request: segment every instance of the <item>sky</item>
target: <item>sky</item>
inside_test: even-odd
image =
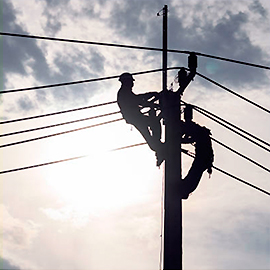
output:
[[[1,269],[118,270],[148,270],[161,269],[162,238],[164,165],[156,167],[155,154],[146,145],[115,151],[109,150],[144,142],[138,131],[122,121],[35,141],[1,148],[1,171],[84,155],[86,158],[1,175],[1,246],[0,261]],[[162,48],[162,18],[156,15],[166,3],[169,9],[168,20],[168,49],[193,51],[224,57],[270,67],[270,2],[266,0],[210,0],[202,1],[172,0],[165,2],[158,0],[58,0],[1,0],[2,31],[5,32]],[[270,269],[270,235],[269,196],[215,170],[210,179],[205,171],[199,186],[183,204],[183,265],[186,270]],[[14,89],[118,75],[124,72],[136,72],[162,68],[162,52],[117,48],[1,36],[1,90]],[[120,84],[117,79],[30,91],[1,94],[1,121],[4,121],[115,101]],[[244,129],[265,141],[270,141],[269,114],[197,76],[184,92],[183,100],[201,107]],[[268,109],[270,102],[270,72],[266,70],[199,56],[197,71]],[[252,184],[270,192],[269,173],[213,142],[215,158],[214,165]],[[213,137],[224,143],[270,169],[269,153],[200,114],[194,111],[194,121],[210,129]],[[117,105],[113,104],[59,115],[1,125],[1,134],[44,126],[119,111]],[[95,124],[119,118],[118,114],[68,125],[15,135],[1,138],[1,145]],[[135,76],[134,93],[161,91],[162,83],[162,73],[158,72]],[[168,53],[168,67],[187,66],[187,54]],[[183,156],[182,164],[183,176],[188,172],[192,159]],[[168,74],[168,87],[173,83],[178,70],[170,70]],[[173,91],[178,88],[174,82]]]

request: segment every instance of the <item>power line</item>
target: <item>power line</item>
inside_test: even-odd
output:
[[[196,74],[212,83],[229,92],[251,104],[261,109],[262,110],[263,110],[268,113],[270,113],[270,110],[269,110],[254,102],[233,91],[226,87],[207,77],[197,72],[196,73]]]
[[[44,166],[51,165],[64,162],[75,160],[88,157],[90,155],[83,155],[81,156],[74,157],[58,160],[49,162],[28,166],[17,168],[12,169],[3,171],[0,171],[0,174],[3,174],[25,170],[40,167]],[[111,151],[117,151],[122,150],[139,146],[145,145],[147,144],[145,141],[144,143],[140,143],[123,147],[117,148],[110,150]]]
[[[222,173],[238,181],[242,182],[242,183],[247,185],[255,189],[259,190],[259,191],[264,193],[270,196],[270,193],[256,186],[245,181],[240,178],[229,173],[217,167],[213,166],[213,168]]]
[[[120,113],[120,111],[116,111],[118,112],[115,112],[99,115],[85,118],[71,121],[61,123],[45,126],[35,128],[24,130],[8,133],[4,134],[0,134],[0,137],[4,137],[14,135],[30,132],[35,131],[41,130],[49,128],[51,128],[64,125],[69,124],[75,123],[83,121],[90,120],[98,118],[112,115]]]
[[[0,148],[2,148],[20,144],[34,141],[47,138],[65,134],[90,128],[91,128],[107,124],[122,120],[124,118],[120,118],[118,119],[96,124],[89,126],[79,128],[66,131],[48,135],[34,138],[26,140],[20,141],[15,142],[2,145],[0,145]],[[120,113],[120,111],[116,111],[118,112],[114,112],[101,115],[80,119],[67,122],[60,123],[52,125],[44,126],[36,128],[14,132],[3,134],[0,135],[0,137],[10,136],[12,135],[16,135],[29,132],[41,130],[43,129],[55,127],[64,125],[78,122],[93,119],[112,115]],[[147,112],[143,113],[147,115]],[[115,102],[110,102],[113,103]]]
[[[14,132],[0,135],[0,137],[8,136],[18,134],[34,131],[55,127],[67,124],[75,123],[78,122],[97,118],[111,115],[119,113],[119,111],[115,112],[96,116],[80,119],[62,123],[58,123],[58,124],[40,127],[31,129]],[[93,126],[84,127],[80,129],[77,129],[65,132],[58,133],[49,135],[27,140],[25,141],[21,141],[5,145],[0,146],[1,147],[5,147],[18,144],[40,139],[46,138],[63,134],[70,132],[76,131],[87,128],[97,126],[95,125],[91,125]],[[212,140],[226,148],[251,162],[265,170],[269,172],[270,172],[270,170],[260,164],[249,158],[240,153],[224,144],[214,138],[212,138]],[[209,113],[211,113],[199,107],[195,106],[193,106],[205,111]],[[97,124],[97,125],[101,125],[105,123],[99,123],[101,124]],[[212,114],[216,117],[218,117],[216,115]],[[223,119],[222,119],[222,120],[226,121]],[[231,124],[228,122],[227,122],[227,123]],[[100,105],[99,103],[98,106]]]
[[[270,193],[269,192],[262,189],[256,186],[245,181],[240,178],[229,173],[215,166],[213,166],[213,170],[214,169],[234,179],[240,181],[240,182],[249,186],[260,191],[261,192],[262,192],[270,196]],[[194,154],[192,154],[188,152],[183,152],[187,155],[193,158],[194,158]]]
[[[55,41],[71,43],[94,45],[106,46],[113,47],[126,48],[133,49],[137,49],[155,51],[162,51],[162,49],[158,48],[142,46],[138,46],[121,44],[114,43],[96,42],[83,40],[73,39],[57,38],[45,36],[30,35],[22,34],[9,33],[5,32],[0,32],[0,35],[11,36],[16,37],[20,37],[34,39],[47,40],[51,41]],[[189,53],[186,51],[177,51],[183,53]]]
[[[267,142],[246,131],[224,119],[212,113],[211,112],[204,109],[196,105],[191,105],[195,108],[193,109],[199,109],[196,111],[200,110],[220,120],[231,126],[236,129],[249,136],[255,139],[268,146],[270,146],[270,144]],[[186,104],[188,103],[183,102]]]
[[[2,148],[16,145],[30,142],[42,139],[44,139],[52,137],[69,133],[82,130],[99,126],[115,122],[122,120],[124,119],[122,118],[118,118],[120,119],[117,119],[101,123],[96,124],[89,126],[79,128],[70,130],[57,133],[52,134],[34,138],[21,141],[19,141],[2,145],[0,145],[0,148]]]
[[[152,51],[157,51],[162,52],[162,49],[160,48],[141,46],[128,45],[113,43],[96,42],[73,39],[56,38],[43,36],[31,35],[19,34],[3,32],[0,32],[1,35],[17,37],[46,40],[55,41],[74,43],[93,45],[99,45],[103,46],[116,47],[134,49],[138,49]],[[211,55],[193,51],[195,54],[199,56],[225,61],[244,65],[270,70],[270,67],[265,66],[246,62],[227,58]],[[190,54],[192,51],[180,50],[172,49],[168,49],[167,52],[186,54]]]
[[[231,128],[225,124],[221,122],[213,117],[204,112],[199,110],[198,108],[194,107],[195,110],[209,118],[221,125],[233,132],[249,141],[265,150],[269,152],[270,152],[270,150],[269,149],[265,147],[253,140],[244,135],[237,131]]]
[[[17,168],[12,169],[8,170],[0,171],[0,174],[5,174],[13,172],[35,168],[49,165],[75,160],[87,157],[90,155],[81,155],[83,156],[79,156],[65,159],[54,161],[28,166]],[[270,196],[270,193],[262,189],[243,180],[217,167],[213,166],[213,168],[228,176],[245,184],[266,194]],[[121,150],[125,149],[132,148],[137,146],[146,145],[145,141],[144,143],[141,143],[123,147],[117,148],[110,151],[113,151]],[[194,158],[194,154],[184,149],[182,149],[182,152],[191,157]]]
[[[217,143],[234,153],[249,161],[254,164],[265,170],[270,173],[270,170],[257,162],[250,158],[244,155],[230,147],[223,143],[212,137],[211,138],[212,140]]]
[[[204,54],[199,52],[195,52],[196,55],[219,60],[230,62],[240,64],[254,67],[259,68],[266,69],[270,70],[270,67],[265,66],[251,63],[246,62],[232,59],[216,56],[211,55],[207,54]],[[174,52],[174,50],[171,50],[171,52]]]
[[[38,86],[23,88],[14,89],[4,90],[0,91],[0,94],[12,93],[17,92],[27,91],[45,89],[55,87],[65,86],[86,83],[101,81],[119,78],[119,75],[115,75],[111,76],[103,77],[98,78],[82,80],[69,82],[54,84]],[[154,69],[145,71],[137,72],[130,73],[135,76],[138,75],[147,74],[151,73],[158,72],[162,71],[162,69]],[[179,69],[179,67],[170,67],[172,68],[168,68],[168,70]]]
[[[233,129],[227,126],[228,125],[231,126],[236,129],[249,136],[263,143],[268,146],[270,146],[270,144],[267,142],[244,130],[239,127],[220,117],[196,105],[192,105],[195,110],[200,113],[214,121],[221,125],[240,136],[241,136],[246,139],[260,147],[269,152],[270,150],[261,145],[247,137]],[[182,102],[185,104],[189,104],[187,103],[182,100]],[[222,121],[226,123],[226,125],[219,121]]]
[[[53,161],[39,164],[17,168],[3,171],[0,171],[0,174],[3,174],[15,172],[30,169],[40,167],[50,165],[64,162],[69,161],[75,160],[87,157],[87,155],[83,155],[85,156],[80,156],[69,158],[64,159],[60,160]]]
[[[64,86],[79,84],[92,82],[106,80],[118,78],[120,76],[109,76],[107,77],[103,77],[99,78],[82,80],[70,82],[54,84],[38,86],[25,88],[17,89],[12,89],[0,91],[0,94],[12,93],[17,92],[27,91],[44,89],[48,88]]]
[[[5,124],[17,122],[26,120],[30,120],[34,119],[39,118],[50,116],[52,116],[60,114],[72,112],[82,110],[93,108],[101,106],[113,104],[117,102],[118,101],[110,101],[112,102],[107,102],[99,104],[92,105],[78,108],[61,111],[52,113],[45,114],[28,117],[16,119],[11,120],[1,121],[0,124]]]
[[[140,143],[131,145],[118,148],[116,148],[109,151],[117,151],[126,149],[135,147],[144,145],[148,144],[145,142],[144,143]]]

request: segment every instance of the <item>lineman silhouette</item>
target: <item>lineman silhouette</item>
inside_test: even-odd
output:
[[[118,92],[117,97],[117,102],[120,108],[123,117],[129,125],[130,123],[137,128],[148,144],[151,149],[156,152],[157,162],[157,166],[161,166],[160,165],[164,159],[162,155],[163,143],[160,141],[161,137],[161,130],[160,115],[157,115],[157,109],[159,109],[159,105],[153,102],[157,101],[160,93],[156,92],[152,92],[141,94],[137,94],[133,93],[132,89],[134,85],[134,80],[133,76],[129,73],[124,73],[120,75],[119,80],[121,82],[121,86]],[[147,112],[143,113],[140,111],[145,108],[149,109]]]

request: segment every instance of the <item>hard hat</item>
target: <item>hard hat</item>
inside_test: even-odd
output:
[[[125,80],[130,80],[130,79],[134,81],[135,81],[135,80],[131,74],[126,72],[126,73],[121,74],[119,77],[119,81],[123,82]]]

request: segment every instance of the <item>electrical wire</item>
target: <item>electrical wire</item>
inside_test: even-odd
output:
[[[270,193],[269,192],[258,187],[245,181],[242,179],[227,172],[215,166],[213,166],[213,170],[214,169],[234,179],[241,182],[242,183],[262,192],[267,195],[270,196]],[[188,152],[183,152],[187,155],[193,158],[194,158],[194,154],[192,154]]]
[[[203,108],[196,105],[192,105],[194,109],[197,109],[202,111],[222,121],[236,129],[249,136],[255,139],[268,146],[270,146],[270,144],[267,142],[246,131],[224,119],[212,113],[211,112],[204,109]],[[184,102],[182,102],[186,104],[188,103]]]
[[[211,140],[212,140],[222,146],[234,153],[238,155],[252,163],[256,165],[270,173],[270,170],[257,162],[250,158],[244,155],[230,147],[216,139],[212,137],[211,136]]]
[[[102,125],[111,123],[122,120],[124,119],[122,118],[114,120],[113,120],[102,123],[97,124],[80,128],[70,130],[62,132],[52,134],[25,140],[19,141],[18,141],[11,143],[0,145],[0,148],[2,148],[16,145],[30,142],[43,139],[52,137],[69,133],[86,129],[99,126]],[[46,126],[19,131],[0,135],[0,137],[2,137],[29,132],[34,131],[40,130],[44,129],[63,125],[91,119],[107,116],[115,114],[120,113],[120,111],[116,112],[115,112],[96,116],[77,120],[70,121],[68,122],[60,123],[53,125]],[[69,112],[82,109],[87,107],[82,107],[84,108],[79,108],[61,112],[53,113],[45,115],[41,115],[33,117],[27,118],[27,119],[57,114],[67,112]],[[111,102],[110,102],[88,106],[87,108],[92,107],[90,108],[95,107],[114,103],[117,101],[113,101]],[[22,119],[18,119],[9,121],[13,121],[25,120],[26,118]],[[146,114],[149,112],[146,112],[142,114]]]
[[[0,145],[0,148],[2,148],[20,144],[34,141],[42,139],[48,138],[73,132],[82,130],[99,126],[111,123],[118,121],[123,120],[123,117],[118,119],[96,124],[89,126],[84,127],[70,130],[53,134],[48,135],[34,138],[26,140],[20,141],[15,142],[2,145]],[[43,129],[55,127],[64,125],[78,122],[93,119],[112,115],[120,113],[120,111],[116,111],[118,112],[114,112],[101,115],[80,119],[67,122],[60,123],[52,125],[44,126],[36,128],[25,130],[3,134],[0,135],[0,137],[3,137],[12,135],[16,135],[29,132],[41,130]],[[147,115],[147,112],[143,113]]]
[[[19,34],[3,32],[0,32],[0,35],[7,36],[20,37],[27,38],[44,40],[57,41],[73,43],[87,44],[90,45],[99,45],[103,46],[116,47],[134,49],[138,49],[152,51],[157,51],[161,52],[164,50],[160,48],[141,46],[128,45],[112,43],[96,42],[73,39],[56,38],[43,36],[31,35]],[[265,66],[246,62],[227,58],[211,55],[198,52],[182,50],[171,49],[167,49],[168,52],[185,54],[189,54],[192,52],[199,56],[225,61],[244,65],[270,70],[270,67]]]
[[[24,88],[12,89],[4,90],[0,91],[0,94],[12,93],[16,92],[20,92],[27,91],[45,89],[50,88],[63,86],[74,85],[78,84],[94,82],[107,80],[119,78],[119,75],[114,75],[112,76],[102,77],[98,78],[82,80],[69,82],[54,84],[37,86]],[[135,76],[137,75],[140,75],[158,72],[164,70],[159,68],[160,69],[155,69],[144,71],[138,72],[136,72],[130,73]],[[167,68],[167,70],[179,69],[179,67],[169,67],[171,68]]]
[[[122,118],[117,118],[119,119],[112,120],[105,122],[92,125],[79,128],[65,131],[57,133],[47,135],[39,137],[37,137],[25,140],[15,142],[2,145],[0,145],[0,148],[2,148],[16,145],[30,142],[43,139],[50,138],[56,136],[65,134],[77,131],[81,131],[82,130],[91,128],[107,124],[116,122],[124,119]]]
[[[195,110],[209,118],[221,125],[233,132],[249,141],[263,149],[269,152],[270,152],[270,150],[269,149],[265,147],[253,140],[244,135],[237,131],[231,128],[225,124],[221,122],[213,117],[204,112],[199,110],[195,107],[194,108]]]
[[[103,117],[115,114],[120,113],[120,111],[117,112],[109,113],[81,119],[56,124],[52,125],[44,126],[36,128],[9,133],[3,134],[0,135],[0,137],[10,136],[11,135],[15,135],[28,132],[40,130],[59,126],[69,124],[92,119]],[[231,151],[245,159],[249,161],[263,169],[269,172],[270,172],[270,170],[262,165],[244,155],[231,148],[223,143],[212,137],[211,138],[212,140]],[[211,112],[209,112],[197,106],[193,105],[193,106],[209,113]],[[217,116],[211,113],[211,115],[213,115],[218,118],[220,119],[222,119]],[[183,101],[183,103],[187,104],[187,103]],[[233,125],[235,128],[239,128],[237,127]],[[254,136],[257,140],[258,138]],[[251,134],[247,133],[250,135],[253,135]],[[224,119],[221,120],[225,121]],[[100,104],[98,104],[99,107]],[[95,105],[93,106],[97,106],[97,105]],[[231,123],[227,122],[228,123],[230,124]],[[18,143],[17,141],[16,144]]]
[[[235,92],[224,86],[209,78],[197,72],[196,73],[196,74],[208,81],[218,86],[223,89],[240,98],[262,110],[268,113],[270,113],[270,110],[265,108],[262,106],[250,100]]]
[[[57,38],[45,36],[31,35],[21,34],[2,32],[0,32],[0,35],[6,36],[19,37],[33,39],[46,40],[51,41],[55,41],[80,44],[96,45],[113,47],[126,48],[133,49],[137,49],[155,51],[162,51],[162,49],[158,48],[142,46],[138,46],[121,44],[113,43],[97,42],[82,40],[75,39]],[[184,53],[187,51],[181,51]]]
[[[24,170],[31,169],[44,166],[60,163],[64,162],[69,161],[75,160],[87,157],[87,155],[82,155],[84,156],[80,156],[69,158],[64,159],[60,160],[53,161],[39,164],[17,168],[12,169],[8,170],[0,171],[0,174],[5,174],[20,171]]]
[[[50,165],[64,162],[69,161],[75,160],[88,157],[90,155],[82,155],[80,156],[74,157],[58,160],[34,165],[17,168],[11,169],[10,170],[0,171],[0,174],[5,174],[19,171],[24,170],[40,167]],[[132,145],[121,147],[110,150],[110,152],[115,151],[117,151],[122,150],[139,146],[145,145],[147,144],[145,141],[144,143],[140,143]]]
[[[4,90],[0,91],[0,94],[12,93],[17,92],[27,91],[45,89],[55,87],[65,86],[72,85],[80,84],[85,83],[93,82],[106,80],[118,78],[120,76],[116,75],[114,76],[102,77],[100,78],[90,79],[75,81],[63,83],[54,84],[38,86],[25,88],[15,89]]]
[[[238,64],[245,65],[253,67],[265,69],[270,70],[270,67],[265,66],[252,63],[250,63],[242,61],[226,58],[212,55],[211,55],[198,52],[194,52],[196,55],[219,60],[230,62]],[[170,50],[171,52],[175,52],[174,50]]]
[[[241,183],[245,184],[266,194],[269,196],[270,196],[270,193],[256,186],[245,181],[240,178],[229,173],[215,166],[213,166],[214,169],[234,179],[241,182]]]
[[[70,161],[87,157],[88,155],[83,155],[81,156],[73,157],[65,159],[54,161],[28,166],[17,168],[12,169],[8,170],[0,171],[0,174],[5,174],[20,171],[49,165]],[[236,180],[240,181],[240,182],[249,186],[260,191],[270,196],[270,193],[260,188],[241,179],[215,166],[213,166],[213,168],[226,175]],[[114,151],[121,150],[131,148],[137,146],[145,145],[147,143],[141,143],[133,145],[117,148],[110,151]],[[184,149],[182,149],[182,152],[187,155],[193,158],[194,158],[195,155]]]
[[[35,119],[45,117],[57,115],[65,113],[73,112],[87,109],[99,107],[101,106],[113,104],[117,102],[118,101],[114,101],[110,102],[107,102],[99,104],[92,105],[83,107],[76,108],[74,109],[70,109],[68,110],[51,113],[39,115],[28,117],[16,119],[11,120],[1,121],[0,124],[5,124],[17,122],[22,121]]]
[[[142,142],[144,143],[140,143],[127,146],[116,148],[109,151],[117,151],[126,149],[135,147],[144,145],[148,145],[147,144],[146,142]]]
[[[4,134],[0,134],[0,137],[4,137],[14,135],[30,132],[35,131],[42,130],[44,129],[56,127],[64,125],[69,124],[75,123],[83,121],[90,120],[98,118],[112,115],[120,113],[120,111],[116,111],[118,112],[115,112],[99,115],[85,118],[71,121],[61,123],[45,126],[35,128],[24,130],[8,133]]]
[[[270,150],[261,145],[247,137],[231,128],[219,121],[221,121],[225,122],[227,125],[231,126],[236,129],[249,136],[263,143],[268,146],[270,146],[270,144],[267,142],[242,129],[226,120],[198,106],[194,105],[192,105],[195,110],[200,113],[214,121],[228,129],[232,131],[253,143],[267,151],[270,152]],[[185,104],[189,104],[187,103],[182,100],[182,102]],[[215,119],[216,118],[218,119]]]

